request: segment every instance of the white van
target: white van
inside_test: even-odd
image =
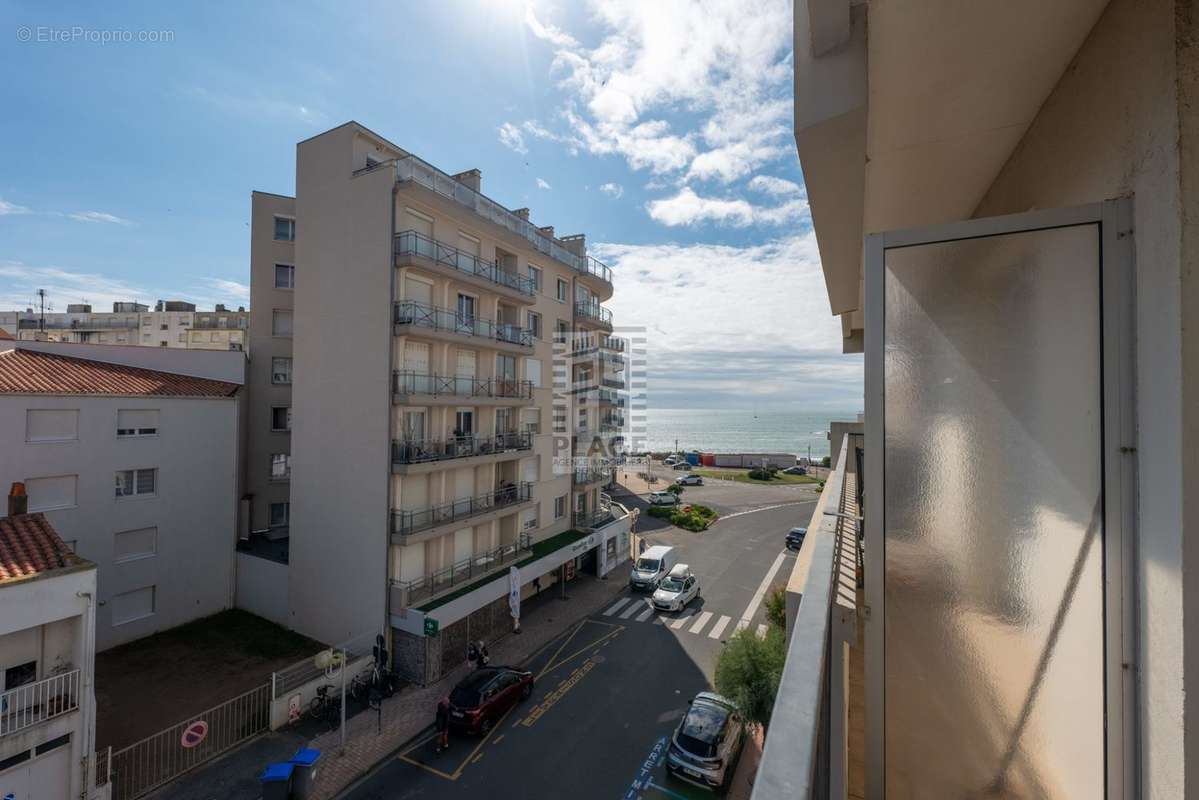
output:
[[[660,582],[677,563],[674,547],[660,545],[656,545],[645,550],[634,563],[630,575],[630,585],[633,590],[640,591],[654,591]]]

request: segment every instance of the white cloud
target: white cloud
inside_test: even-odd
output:
[[[65,216],[77,221],[97,223],[104,223],[126,225],[130,224],[129,220],[117,216],[109,213],[97,211],[86,211],[82,212],[69,213]]]
[[[536,180],[536,185],[541,189],[545,190],[549,190],[552,188],[550,184],[539,176]]]
[[[860,408],[862,392],[861,358],[842,355],[840,320],[831,316],[815,236],[810,231],[754,246],[739,247],[705,244],[638,245],[598,243],[588,249],[614,268],[615,294],[608,303],[613,311],[618,335],[637,335],[643,330],[647,339],[649,402],[662,408],[698,405],[744,407],[750,402],[789,404],[792,408],[814,403],[837,405],[841,408]],[[664,315],[663,308],[684,309],[685,313]],[[702,320],[703,335],[696,335],[698,320]]]
[[[510,122],[505,122],[498,129],[500,142],[514,151],[522,155],[528,153],[528,149],[520,129]]]
[[[225,279],[215,278],[209,278],[204,281],[207,286],[223,295],[238,301],[243,301],[248,302],[250,297],[250,287],[246,284]]]
[[[98,311],[110,311],[113,301],[138,301],[152,306],[158,299],[179,299],[195,303],[201,308],[211,308],[216,303],[245,303],[249,298],[249,286],[240,282],[217,278],[187,279],[188,288],[181,289],[179,285],[164,287],[148,286],[96,273],[69,269],[54,265],[31,265],[18,261],[0,260],[0,309],[24,309],[30,306],[38,288],[45,288],[55,311],[65,311],[68,303],[89,302]]]
[[[719,198],[699,196],[690,186],[685,186],[673,197],[651,201],[646,206],[652,219],[669,226],[693,225],[702,222],[712,222],[740,227],[757,224],[776,225],[804,219],[809,214],[806,199],[797,198],[775,206],[758,206],[740,198]]]
[[[740,178],[766,163],[789,154],[791,6],[788,0],[774,0],[748,5],[738,0],[716,0],[701,4],[676,1],[590,0],[592,16],[606,31],[597,47],[588,48],[526,8],[526,24],[533,34],[556,47],[553,70],[560,76],[560,85],[574,95],[562,113],[571,133],[545,135],[591,153],[622,155],[633,169],[648,169],[657,174],[684,170],[688,178],[727,183]],[[680,134],[665,119],[680,112],[698,114],[704,122],[699,131]]]
[[[32,213],[31,209],[5,201],[0,198],[0,216],[11,215],[20,215]]]
[[[610,182],[600,185],[599,190],[603,193],[617,199],[623,196],[624,190],[620,184]]]
[[[749,188],[768,194],[777,196],[798,195],[803,193],[802,187],[792,181],[768,175],[758,175],[749,181]]]

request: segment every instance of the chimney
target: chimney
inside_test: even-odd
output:
[[[526,221],[528,221],[530,216],[530,208],[520,208],[514,210],[513,213],[517,216]]]
[[[554,237],[554,226],[545,226],[543,227],[539,227],[538,231],[552,240]]]
[[[574,234],[576,235],[564,236],[560,240],[567,250],[580,257],[586,256],[586,249],[585,234]]]
[[[452,176],[453,179],[460,183],[477,192],[481,192],[481,171],[478,169],[470,169]]]
[[[28,500],[23,482],[13,482],[10,491],[8,498],[7,512],[9,517],[26,514],[28,509]]]
[[[214,308],[214,312],[225,312],[226,308],[224,304],[216,304]]]

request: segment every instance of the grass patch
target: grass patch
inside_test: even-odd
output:
[[[817,483],[819,480],[808,475],[790,475],[776,472],[773,478],[768,480],[753,479],[749,477],[750,470],[744,469],[726,469],[698,468],[692,470],[693,474],[697,474],[703,477],[764,485],[801,484]]]
[[[241,609],[229,609],[123,645],[108,651],[118,656],[129,657],[141,652],[152,652],[167,648],[184,647],[210,653],[233,653],[268,661],[291,658],[299,659],[323,649],[325,645]]]
[[[665,506],[650,506],[648,512],[650,516],[668,519],[673,525],[690,531],[697,532],[706,529],[719,515],[711,507],[695,504],[669,507]]]

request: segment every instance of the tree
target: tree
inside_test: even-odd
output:
[[[676,495],[676,497],[684,491],[684,487],[680,484],[677,483],[673,483],[667,487],[666,491],[672,493]]]
[[[785,630],[786,620],[786,587],[782,585],[776,585],[770,589],[765,599],[765,612],[769,624]]]
[[[728,641],[718,657],[715,675],[715,686],[718,692],[736,703],[747,721],[762,726],[764,730],[768,725],[781,678],[785,659],[785,636],[782,628],[770,625],[764,638],[759,639],[754,630],[748,627],[735,633]]]

